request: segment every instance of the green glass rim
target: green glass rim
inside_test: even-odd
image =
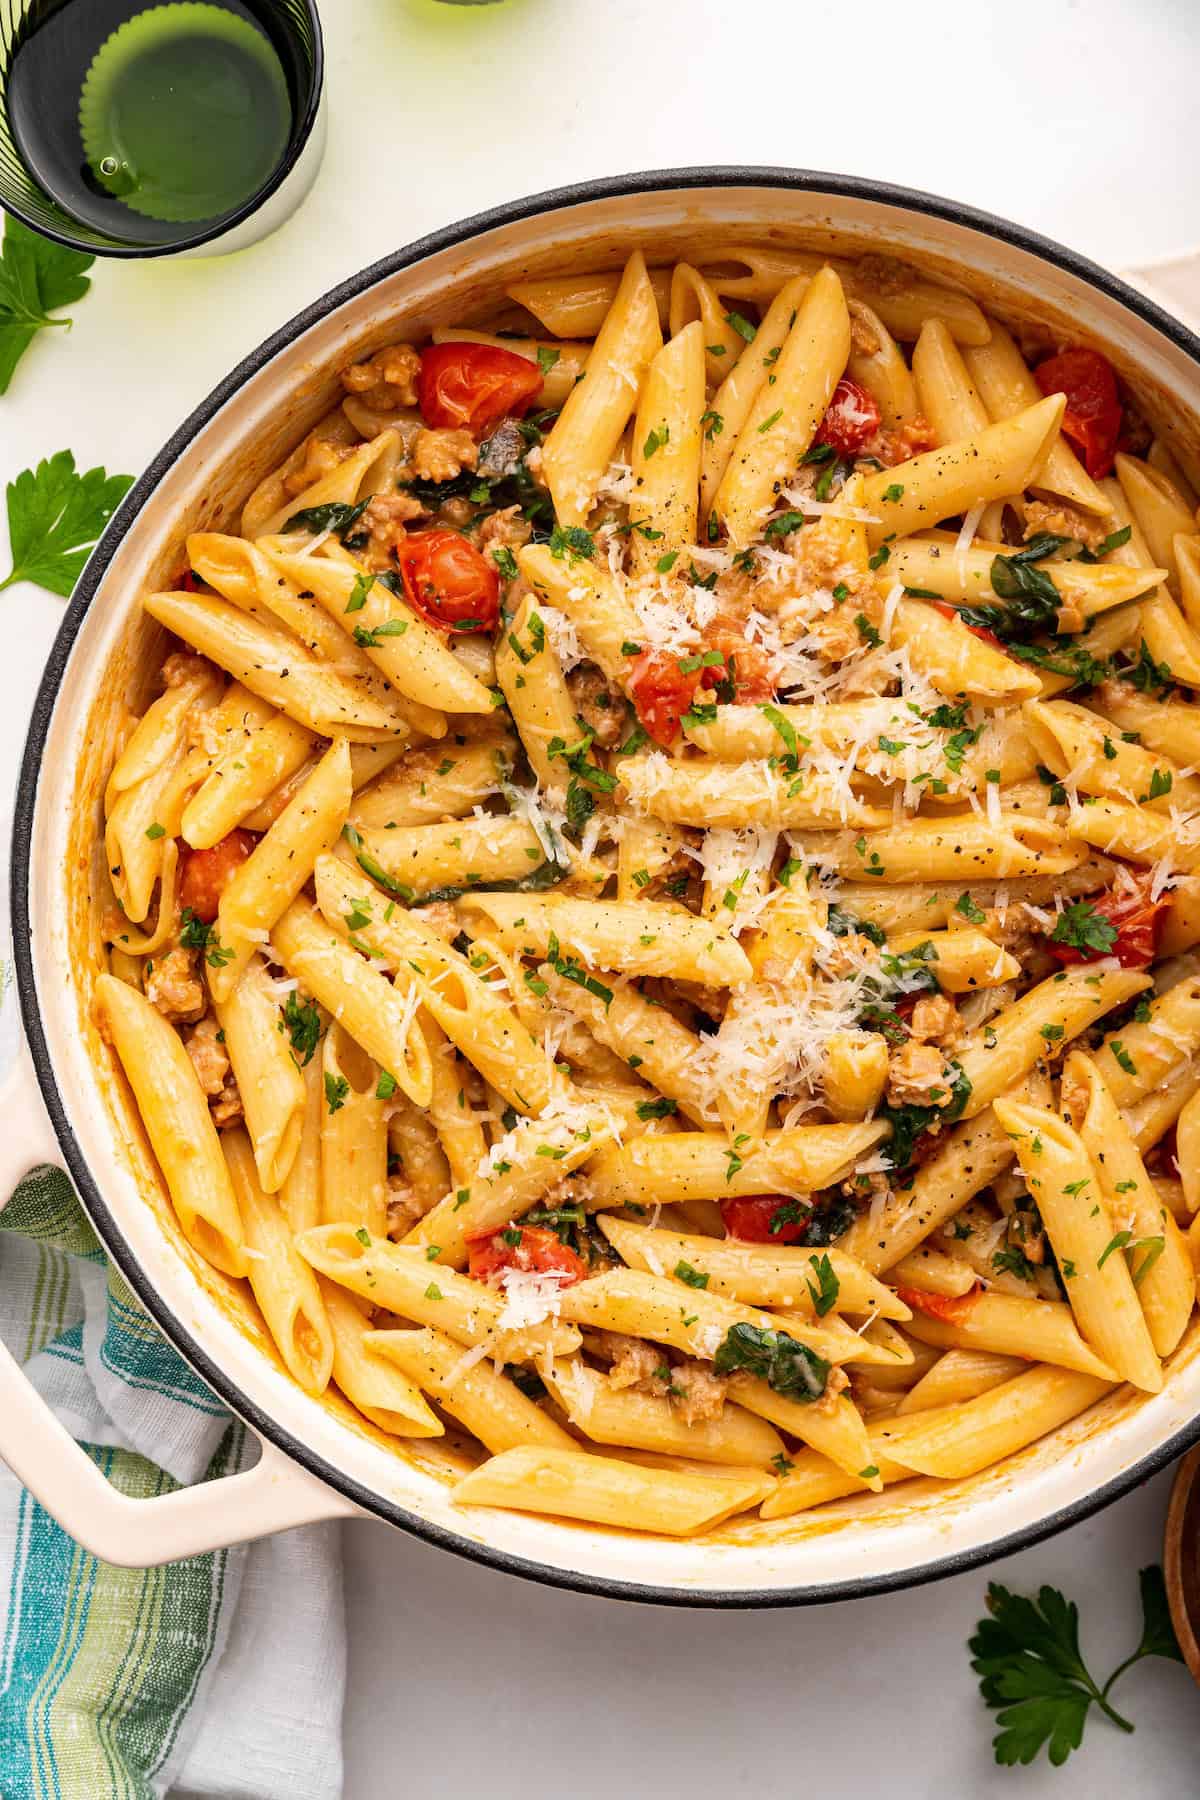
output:
[[[275,18],[300,46],[308,69],[302,104],[298,107],[285,154],[271,176],[241,204],[216,222],[161,242],[123,241],[93,227],[74,228],[66,210],[34,180],[13,149],[7,124],[0,120],[0,207],[39,234],[72,250],[111,260],[161,259],[178,255],[224,236],[258,211],[285,182],[301,158],[316,124],[324,87],[324,41],[316,0],[297,0],[294,8],[282,3],[272,7]],[[39,197],[40,205],[11,190],[5,164],[16,161],[26,188]],[[306,42],[294,15],[301,14],[308,31]],[[0,71],[0,107],[2,111],[5,68]],[[7,33],[0,30],[0,49],[8,51]]]

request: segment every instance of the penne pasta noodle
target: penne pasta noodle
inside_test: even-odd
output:
[[[317,856],[330,850],[339,839],[351,801],[351,775],[348,743],[337,739],[310,776],[229,881],[220,898],[216,934],[226,957],[209,969],[208,982],[215,1001],[228,1001],[251,961],[255,946],[268,938],[271,930],[311,877]]]
[[[629,975],[667,975],[720,985],[734,985],[749,978],[752,970],[744,951],[724,929],[683,911],[635,902],[624,904],[551,896],[478,894],[467,895],[461,905],[465,917],[473,920],[483,915],[501,942],[542,958],[551,952],[551,939],[591,968],[621,968]]]
[[[331,1379],[334,1357],[334,1336],[313,1271],[295,1249],[291,1232],[277,1200],[263,1190],[258,1177],[255,1154],[245,1133],[236,1129],[223,1135],[222,1146],[232,1179],[245,1234],[248,1278],[261,1312],[287,1370],[306,1393],[322,1394]]]
[[[1162,1374],[1125,1260],[1121,1255],[1121,1235],[1114,1232],[1096,1169],[1077,1133],[1054,1113],[1000,1099],[993,1108],[1000,1123],[1013,1136],[1018,1160],[1053,1245],[1072,1311],[1083,1335],[1120,1377],[1151,1393],[1161,1390]]]
[[[487,1360],[430,1326],[420,1331],[368,1330],[363,1343],[372,1358],[399,1373],[437,1401],[438,1405],[461,1423],[492,1453],[529,1447],[573,1449],[575,1440]]]
[[[635,251],[626,265],[597,336],[584,377],[573,387],[543,447],[542,468],[559,518],[566,526],[584,526],[598,487],[636,405],[646,371],[663,344],[656,301],[641,251]]]
[[[334,1336],[333,1380],[348,1400],[373,1424],[390,1435],[422,1438],[444,1436],[444,1426],[422,1396],[419,1386],[393,1362],[373,1354],[371,1327],[357,1302],[334,1284],[320,1279],[318,1283]]]
[[[994,1497],[1021,1478],[1020,1453],[1126,1383],[1118,1410],[1169,1406],[1192,1330],[1200,1247],[1200,475],[1164,392],[1152,426],[1097,346],[1065,340],[1048,356],[1045,318],[990,319],[963,289],[863,244],[854,256],[785,218],[760,246],[687,227],[622,248],[624,267],[590,274],[547,250],[490,310],[484,290],[432,289],[409,342],[381,314],[350,361],[264,426],[237,527],[176,532],[188,558],[174,590],[145,595],[103,737],[102,824],[74,861],[105,973],[80,965],[131,1148],[143,1130],[184,1238],[245,1311],[251,1346],[332,1416],[454,1490],[455,1501],[682,1539],[760,1507],[760,1519],[718,1535],[727,1555],[816,1531],[897,1529],[911,1509],[889,1489],[921,1476],[918,1509],[948,1517],[935,1484],[972,1479]],[[776,1526],[807,1508],[850,1499],[833,1519]],[[415,1440],[450,1435],[430,1460]]]
[[[635,573],[651,574],[664,559],[696,541],[703,415],[705,411],[705,357],[703,327],[696,320],[670,339],[652,359],[645,376],[634,422],[631,463],[635,493],[630,506],[631,535],[630,544],[631,565]]]
[[[574,1428],[591,1441],[739,1467],[766,1467],[784,1454],[783,1440],[767,1421],[753,1410],[727,1403],[714,1418],[688,1420],[668,1397],[611,1388],[603,1376],[578,1360],[555,1364],[548,1385]]]
[[[1057,435],[1064,407],[1062,395],[1043,399],[965,439],[957,440],[865,477],[862,503],[874,517],[867,530],[873,549],[892,536],[901,537],[936,525],[943,519],[1019,492],[1032,483]]]
[[[1063,1069],[1063,1102],[1077,1120],[1078,1134],[1091,1160],[1115,1235],[1118,1227],[1130,1234],[1119,1252],[1127,1263],[1155,1353],[1161,1358],[1170,1355],[1181,1339],[1195,1302],[1195,1275],[1185,1241],[1177,1223],[1155,1188],[1128,1126],[1091,1057],[1075,1051]],[[1182,1115],[1176,1131],[1186,1194],[1191,1170]]]
[[[306,1104],[304,1082],[283,1034],[284,1022],[274,986],[262,958],[256,955],[247,963],[229,996],[213,1001],[223,1040],[241,1098],[259,1179],[265,1193],[278,1193],[299,1150]]]
[[[1038,402],[1041,391],[1010,332],[993,318],[989,340],[984,345],[968,347],[964,352],[965,365],[993,421],[1005,420]],[[1074,453],[1061,436],[1054,441],[1034,485],[1102,518],[1112,511],[1104,492],[1088,475]]]
[[[836,1248],[819,1253],[785,1245],[744,1243],[734,1239],[711,1239],[647,1227],[614,1215],[600,1214],[596,1222],[628,1266],[656,1273],[675,1269],[681,1261],[708,1278],[706,1291],[762,1307],[778,1307],[812,1316],[819,1298],[823,1315],[830,1309],[820,1291],[821,1272],[813,1263],[823,1261],[833,1285],[833,1309],[906,1321],[911,1310],[862,1266]]]
[[[432,1091],[432,1077],[426,1044],[414,1027],[415,1009],[409,982],[398,988],[378,967],[352,947],[304,897],[294,900],[272,930],[272,949],[280,962],[388,1073],[417,1105],[427,1104]]]
[[[353,1293],[373,1307],[403,1316],[422,1326],[432,1326],[468,1348],[485,1343],[494,1361],[522,1362],[549,1355],[567,1357],[579,1350],[580,1333],[573,1327],[550,1322],[528,1327],[502,1328],[500,1322],[506,1307],[501,1296],[482,1284],[441,1265],[434,1271],[422,1250],[367,1234],[367,1241],[346,1222],[322,1225],[297,1237],[296,1253],[328,1280]]]
[[[758,388],[712,501],[712,515],[723,525],[735,547],[747,544],[761,529],[777,493],[811,445],[850,354],[850,320],[840,280],[828,266],[813,276],[800,300],[769,379]]]
[[[160,1167],[183,1234],[202,1257],[229,1276],[240,1277],[246,1274],[245,1237],[234,1190],[194,1067],[176,1032],[142,994],[113,976],[101,975],[96,983],[96,1003],[133,1094],[152,1149]]]
[[[589,1455],[577,1449],[516,1449],[492,1458],[460,1481],[453,1494],[456,1505],[502,1506],[634,1530],[653,1531],[672,1537],[688,1537],[713,1528],[731,1515],[751,1509],[777,1485],[769,1476],[737,1473],[715,1476],[659,1468],[650,1469],[615,1458]]]
[[[811,1193],[832,1184],[865,1153],[886,1138],[887,1126],[879,1121],[854,1124],[804,1126],[768,1131],[758,1145],[733,1149],[722,1134],[690,1132],[664,1134],[636,1140],[598,1153],[588,1173],[594,1203],[601,1207],[650,1202],[664,1204],[763,1193]]]
[[[321,1219],[324,1224],[348,1223],[356,1229],[381,1237],[386,1229],[388,1204],[388,1134],[384,1100],[379,1092],[379,1068],[337,1023],[326,1034],[322,1048],[322,1077],[325,1106],[321,1118]]]

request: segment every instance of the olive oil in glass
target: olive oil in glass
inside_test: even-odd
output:
[[[295,48],[269,5],[249,0],[181,0],[150,6],[126,0],[33,0],[14,38],[4,82],[9,130],[30,175],[70,217],[132,245],[165,246],[217,226],[255,198],[287,157],[304,78]]]

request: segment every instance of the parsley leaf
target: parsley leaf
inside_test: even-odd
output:
[[[79,475],[72,451],[65,450],[20,473],[7,487],[7,511],[12,560],[10,572],[0,583],[0,591],[20,581],[30,581],[64,598],[69,597],[94,545],[134,479],[126,475],[110,475],[100,466]]]
[[[283,1024],[288,1033],[294,1058],[299,1066],[303,1067],[310,1062],[320,1038],[321,1030],[319,1009],[315,1000],[300,1002],[294,989],[288,994],[283,1013]]]
[[[1057,919],[1051,935],[1051,941],[1103,955],[1110,951],[1117,940],[1118,932],[1110,920],[1100,913],[1084,899],[1067,905]]]
[[[92,267],[94,257],[57,244],[30,229],[13,216],[7,214],[0,263],[0,394],[6,393],[17,364],[40,329],[71,326],[70,319],[49,317],[50,313],[81,299],[91,286],[84,272]]]
[[[813,1259],[810,1265],[817,1280],[816,1286],[811,1282],[806,1282],[807,1291],[812,1299],[817,1317],[824,1317],[836,1304],[840,1290],[840,1283],[827,1254]]]
[[[726,316],[727,321],[738,334],[748,343],[752,342],[757,334],[757,327],[743,315],[736,311],[731,311]]]
[[[556,524],[548,541],[549,553],[557,560],[568,558],[573,561],[579,558],[592,559],[595,553],[595,541],[593,535],[583,527],[575,526],[564,528]]]
[[[1061,1766],[1079,1745],[1089,1711],[1095,1703],[1118,1728],[1130,1733],[1135,1727],[1109,1704],[1108,1694],[1119,1676],[1137,1661],[1152,1655],[1183,1661],[1171,1627],[1161,1568],[1152,1565],[1138,1573],[1144,1627],[1139,1645],[1100,1688],[1088,1670],[1080,1650],[1078,1609],[1056,1589],[1043,1585],[1035,1601],[994,1583],[987,1590],[988,1617],[980,1620],[968,1646],[984,1702],[997,1713],[998,1732],[993,1739],[993,1752],[998,1765],[1031,1764],[1044,1746],[1053,1766]]]

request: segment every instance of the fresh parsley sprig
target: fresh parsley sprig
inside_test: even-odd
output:
[[[69,596],[96,541],[132,483],[133,476],[109,475],[102,466],[78,474],[72,451],[64,450],[17,475],[7,486],[6,497],[12,566],[0,584],[0,590],[26,580],[65,598]]]
[[[1138,1572],[1144,1629],[1138,1645],[1100,1687],[1087,1668],[1080,1649],[1078,1609],[1056,1589],[1043,1585],[1035,1601],[994,1583],[987,1590],[988,1617],[980,1620],[968,1645],[984,1702],[997,1713],[998,1732],[992,1741],[995,1759],[1000,1765],[1030,1764],[1045,1746],[1052,1766],[1060,1766],[1080,1743],[1089,1711],[1095,1704],[1121,1731],[1132,1732],[1135,1726],[1112,1707],[1108,1697],[1119,1676],[1148,1655],[1183,1661],[1171,1624],[1162,1571],[1156,1564]]]
[[[12,215],[7,215],[0,257],[0,394],[6,393],[16,366],[38,333],[49,327],[70,327],[71,319],[49,316],[83,297],[91,285],[84,273],[94,263],[94,257],[66,248],[29,229]]]

